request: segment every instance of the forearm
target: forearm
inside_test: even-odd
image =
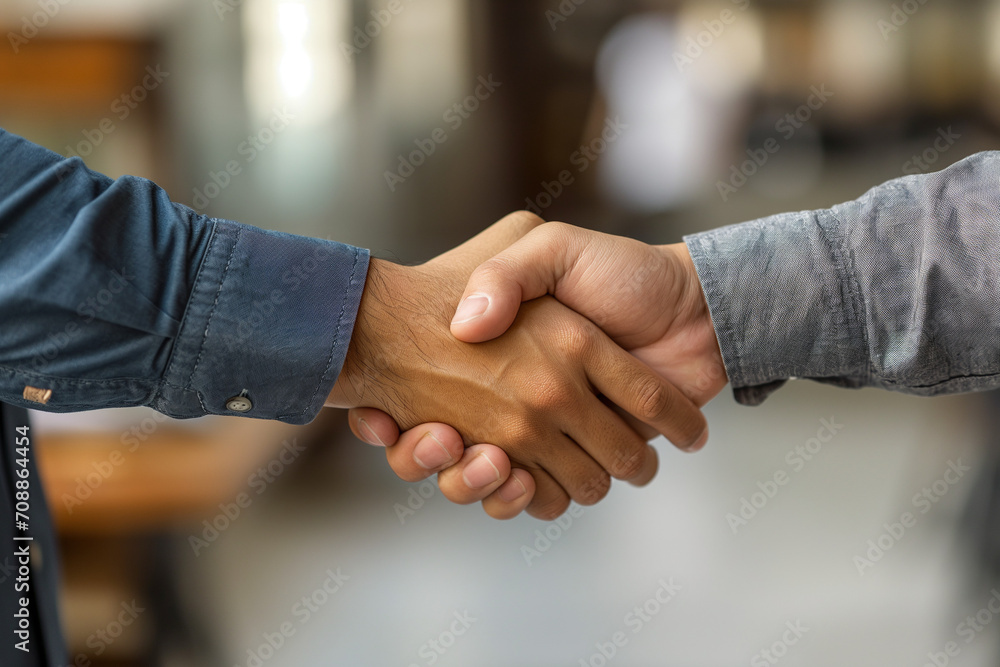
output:
[[[176,417],[229,414],[305,423],[318,412],[336,378],[347,348],[369,258],[365,251],[335,243],[269,232],[234,222],[209,218],[173,202],[150,181],[129,177],[113,180],[90,171],[78,159],[68,160],[0,130],[0,294],[0,400],[58,412],[145,404]],[[245,393],[250,409],[243,412],[231,409],[230,399]]]
[[[707,299],[728,374],[740,403],[757,404],[790,377],[805,377],[848,387],[875,386],[924,395],[993,388],[1000,385],[1000,239],[1000,153],[982,153],[937,174],[906,177],[876,187],[858,200],[829,209],[776,216],[685,238]]]

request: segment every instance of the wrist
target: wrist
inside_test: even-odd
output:
[[[678,273],[675,277],[678,285],[676,326],[678,330],[678,336],[685,341],[685,347],[691,351],[697,360],[697,371],[681,390],[701,406],[718,393],[728,382],[727,372],[708,303],[694,262],[686,243],[657,246],[663,252],[669,256]]]
[[[400,293],[399,286],[409,268],[373,258],[370,263],[349,348],[340,374],[326,402],[326,406],[340,408],[373,407],[387,412],[387,401],[384,392],[385,378],[392,373],[388,366],[392,356],[386,352],[394,347],[389,334],[398,328],[398,322],[393,322],[396,302]]]
[[[662,251],[669,254],[673,258],[673,262],[678,268],[678,275],[676,279],[678,286],[678,300],[677,307],[678,317],[685,326],[689,327],[704,338],[710,338],[717,348],[717,340],[712,323],[708,303],[701,285],[694,262],[685,243],[678,243],[659,247]]]

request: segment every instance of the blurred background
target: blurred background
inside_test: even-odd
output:
[[[645,490],[617,484],[606,501],[547,525],[527,517],[500,524],[473,508],[449,506],[432,482],[409,485],[394,479],[379,452],[353,441],[339,412],[302,428],[220,417],[179,423],[142,409],[55,416],[35,413],[42,469],[63,545],[63,617],[74,665],[678,666],[749,665],[1000,665],[998,402],[993,394],[927,399],[793,382],[757,409],[737,406],[727,390],[707,408],[713,435],[706,452],[687,457],[660,440],[661,473]],[[656,243],[677,242],[682,235],[783,211],[828,207],[899,175],[935,171],[976,152],[996,148],[1000,126],[1000,1],[701,0],[4,0],[0,7],[0,126],[113,176],[132,174],[154,179],[177,201],[217,217],[369,247],[375,256],[416,264],[444,251],[515,209]]]

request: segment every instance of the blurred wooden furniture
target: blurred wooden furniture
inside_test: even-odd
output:
[[[230,501],[247,488],[249,477],[280,450],[283,441],[300,435],[303,429],[279,423],[232,418],[218,421],[214,429],[184,429],[163,425],[131,451],[136,438],[118,433],[64,433],[38,436],[39,463],[54,520],[61,535],[73,536],[122,535],[168,529],[187,520],[197,523],[213,514],[219,504]]]
[[[179,634],[192,632],[178,616],[172,573],[177,530],[198,536],[202,520],[212,520],[220,511],[219,504],[231,504],[242,493],[257,495],[251,481],[278,458],[289,442],[306,443],[309,427],[224,417],[198,428],[183,428],[169,422],[162,425],[150,418],[141,423],[158,425],[153,429],[119,432],[37,432],[35,444],[40,472],[61,543],[63,575],[61,603],[71,665],[159,665],[158,650]]]

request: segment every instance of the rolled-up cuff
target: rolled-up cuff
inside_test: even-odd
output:
[[[837,221],[829,209],[780,215],[684,237],[694,263],[709,307],[727,371],[738,403],[757,406],[790,378],[809,378],[843,386],[861,386],[867,373],[865,332],[855,307],[857,290],[853,288],[841,244],[837,239]]]
[[[151,406],[174,417],[189,417],[216,414],[279,420],[294,424],[306,424],[318,414],[338,377],[348,349],[367,273],[369,253],[365,250],[333,242],[268,231],[224,220],[215,220],[210,245],[203,260],[161,386]]]

